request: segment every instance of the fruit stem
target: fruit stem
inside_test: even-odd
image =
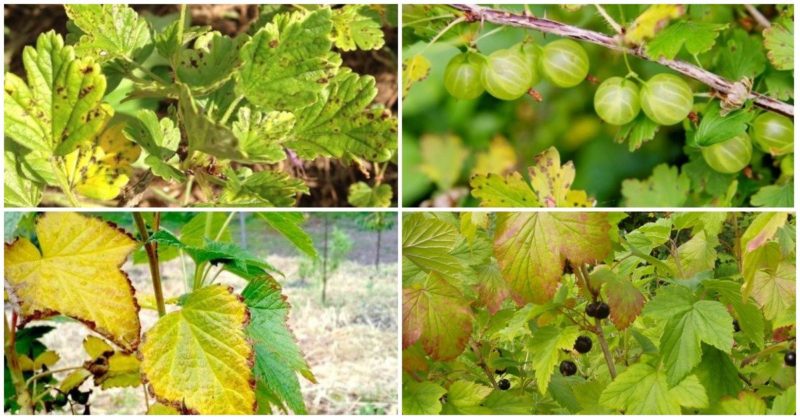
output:
[[[485,361],[476,342],[474,341],[470,341],[470,346],[473,352],[478,359],[478,366],[480,366],[486,375],[493,387],[493,388],[497,389],[498,387],[493,375]]]
[[[458,24],[466,21],[466,16],[462,16],[455,19],[451,22],[438,33],[434,37],[419,53],[420,54],[424,53],[425,51],[448,31]]]
[[[134,212],[133,216],[141,237],[148,259],[154,291],[159,317],[163,317],[166,313],[160,274],[159,263],[156,244],[148,241],[150,237],[144,220],[140,212]],[[160,213],[156,212],[154,215],[154,230],[157,230],[160,222]]]
[[[20,406],[20,414],[33,414],[33,406],[30,394],[25,383],[17,355],[15,344],[16,340],[16,335],[17,313],[13,310],[11,325],[9,322],[8,317],[4,314],[5,355],[7,362],[10,376],[17,395],[16,401]]]
[[[607,342],[605,338],[600,319],[595,319],[595,328],[594,332],[597,336],[605,358],[609,371],[612,380],[615,379],[617,374],[613,359],[610,352]]]

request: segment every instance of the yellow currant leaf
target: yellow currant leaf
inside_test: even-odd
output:
[[[133,172],[132,164],[138,159],[142,149],[135,143],[129,140],[123,133],[126,124],[116,124],[105,129],[94,143],[86,143],[65,157],[65,164],[67,175],[71,185],[82,195],[96,200],[110,200],[117,197],[128,182]]]
[[[59,390],[63,393],[67,393],[71,390],[78,387],[90,377],[92,376],[91,372],[85,369],[78,369],[70,374],[63,380],[59,386]]]
[[[44,366],[50,368],[60,360],[60,356],[56,352],[51,350],[46,350],[48,351],[43,352],[36,357],[34,361],[34,370],[40,370]]]
[[[417,54],[403,61],[403,96],[405,97],[410,89],[414,84],[427,78],[430,72],[431,64],[425,56]]]
[[[134,290],[127,275],[118,268],[138,245],[134,239],[111,224],[96,218],[83,216],[76,213],[46,213],[38,218],[35,230],[39,243],[38,247],[26,238],[20,238],[13,243],[5,246],[5,279],[10,288],[12,298],[18,306],[24,322],[60,314],[79,320],[120,347],[127,353],[137,349],[140,336],[139,309],[134,296]]]
[[[501,136],[496,136],[491,142],[487,151],[477,154],[475,167],[473,168],[472,175],[476,174],[485,175],[491,173],[505,174],[513,170],[517,163],[517,157],[515,149],[506,139]]]
[[[168,314],[161,318],[151,330],[147,332],[141,348],[142,362],[142,372],[159,402],[180,409],[199,414],[253,414],[255,410],[255,382],[252,371],[253,361],[253,351],[246,338],[245,329],[249,320],[249,315],[245,305],[227,287],[216,285],[199,289],[186,296],[180,310]]]
[[[589,199],[584,191],[575,191],[569,190],[575,178],[575,168],[572,161],[568,161],[562,167],[559,153],[554,147],[550,147],[536,157],[534,165],[529,168],[529,173],[531,186],[537,196],[540,203],[545,207],[575,207],[579,206],[588,207],[594,206],[594,200]]]
[[[673,4],[656,4],[651,6],[636,18],[632,24],[627,29],[624,36],[627,44],[640,45],[645,41],[651,39],[669,24],[671,20],[676,19],[684,14],[686,10],[685,5]]]
[[[128,355],[117,352],[103,340],[93,336],[88,336],[84,342],[84,348],[91,358],[83,365],[94,377],[95,384],[101,386],[102,389],[121,387],[130,387],[137,386],[141,383],[140,370],[140,361],[133,355]]]
[[[169,406],[159,403],[155,403],[150,406],[147,412],[147,415],[180,415],[179,411],[173,407]]]
[[[23,371],[33,371],[34,369],[34,362],[31,358],[26,355],[22,355],[19,357],[20,369]]]

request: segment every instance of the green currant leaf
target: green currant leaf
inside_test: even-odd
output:
[[[300,250],[313,259],[317,259],[318,255],[313,243],[312,237],[299,226],[305,221],[303,215],[299,213],[283,212],[262,212],[256,214],[260,217],[265,220],[268,224],[282,235]]]
[[[785,101],[794,98],[794,79],[791,71],[781,71],[769,70],[764,80],[767,90],[767,94],[779,100]]]
[[[794,182],[791,181],[781,185],[768,185],[760,188],[755,194],[751,196],[750,201],[753,206],[760,207],[767,207],[788,208],[794,206]]]
[[[784,16],[772,22],[771,26],[763,31],[764,41],[764,46],[767,50],[767,57],[774,67],[778,70],[794,70],[794,33],[793,31],[794,23],[791,17]]]
[[[296,112],[297,122],[295,130],[295,139],[287,145],[296,151],[302,158],[312,159],[319,156],[350,157],[377,162],[388,161],[393,156],[397,146],[397,120],[380,106],[368,108],[376,95],[375,79],[371,76],[361,76],[346,68],[341,70],[329,82],[328,88],[320,92],[317,102]]]
[[[558,212],[554,213],[498,213],[494,242],[494,254],[501,268],[503,276],[514,292],[527,301],[542,303],[550,300],[555,294],[562,276],[565,260],[578,264],[596,262],[606,257],[612,249],[609,234],[610,225],[607,213],[571,213]]]
[[[746,132],[750,121],[755,117],[755,111],[744,109],[737,110],[724,116],[720,115],[720,103],[714,100],[706,109],[697,130],[694,135],[689,141],[690,145],[701,147],[705,147],[725,141]]]
[[[439,414],[442,409],[442,405],[439,400],[442,396],[446,394],[447,390],[437,384],[428,381],[418,382],[413,379],[406,379],[405,376],[403,380],[402,399],[402,411],[404,415],[428,415]]]
[[[123,4],[73,4],[65,6],[67,15],[75,26],[80,29],[79,40],[75,47],[77,52],[81,55],[88,54],[101,62],[117,58],[136,59],[145,59],[152,49],[152,44],[149,24],[130,7]]]
[[[768,414],[773,415],[794,415],[796,411],[796,387],[793,385],[784,390],[782,394],[774,398],[772,406],[769,410]]]
[[[759,38],[750,35],[743,30],[737,28],[732,31],[732,33],[725,43],[724,49],[720,50],[718,67],[719,75],[732,80],[739,80],[744,77],[752,79],[764,72],[766,68],[766,57],[764,53],[764,49]]]
[[[551,377],[555,367],[563,350],[571,350],[580,333],[579,329],[575,326],[562,327],[550,326],[546,326],[535,331],[530,341],[529,352],[532,356],[532,362],[535,373],[536,382],[538,391],[543,395],[547,393]]]
[[[295,125],[295,117],[292,113],[275,111],[264,113],[252,110],[248,107],[244,106],[238,109],[238,116],[232,127],[233,134],[238,138],[241,149],[244,156],[237,161],[256,163],[276,163],[286,158],[282,145],[291,138],[291,132]]]
[[[707,280],[702,283],[705,289],[712,290],[718,293],[721,302],[732,307],[741,329],[743,335],[758,348],[763,348],[764,344],[765,321],[760,309],[752,299],[743,299],[740,288],[740,283],[734,281],[720,280]]]
[[[242,44],[247,40],[247,36],[240,36],[234,39],[216,32],[210,32],[198,36],[194,43],[193,48],[182,49],[178,56],[176,72],[178,80],[194,88],[211,88],[221,85],[230,78],[241,63],[239,59],[239,50]]]
[[[130,120],[124,129],[125,136],[130,140],[140,145],[145,152],[145,162],[150,168],[154,174],[166,180],[176,180],[181,182],[185,180],[185,175],[178,169],[176,153],[181,139],[180,130],[170,118],[163,118],[159,121],[157,115],[149,109],[142,109],[135,114],[135,118]]]
[[[329,36],[332,28],[331,11],[328,7],[308,13],[299,12],[276,15],[273,21],[262,28],[241,48],[240,59],[243,64],[237,78],[236,94],[243,95],[250,102],[267,110],[292,111],[314,104],[336,74],[341,63],[341,58],[336,54],[331,52],[331,43]]]
[[[444,361],[451,360],[463,353],[472,330],[473,317],[469,304],[460,291],[437,273],[430,273],[422,280],[403,288],[403,349],[408,347],[419,341],[425,350],[433,359]]]
[[[492,392],[492,388],[468,381],[460,380],[451,384],[447,392],[447,401],[441,413],[446,415],[471,414],[487,414],[492,413],[490,409],[482,405],[482,401]]]
[[[195,100],[188,86],[179,83],[180,92],[179,111],[180,119],[183,125],[188,140],[189,152],[200,151],[222,159],[238,160],[244,157],[240,149],[239,141],[235,134],[226,126],[212,119],[203,111]]]
[[[646,309],[646,313],[652,315],[656,313],[669,313],[661,340],[659,348],[666,371],[667,381],[672,384],[676,384],[683,380],[701,360],[701,341],[713,346],[729,354],[733,343],[733,320],[723,304],[716,301],[701,300],[692,302],[694,296],[671,293],[659,294],[648,305],[654,304],[656,308],[671,305],[667,312],[661,309]],[[657,317],[663,318],[663,314]]]
[[[709,401],[709,407],[713,408],[718,405],[721,399],[726,396],[736,396],[743,387],[741,379],[739,377],[739,371],[729,355],[724,352],[703,343],[702,348],[703,355],[700,363],[694,371],[700,382],[706,390]]]
[[[21,175],[18,163],[17,158],[13,152],[6,150],[4,153],[4,204],[8,207],[37,207],[42,199],[43,185],[39,183],[32,181]]]
[[[348,193],[348,203],[355,207],[389,207],[392,199],[393,193],[390,185],[384,184],[380,184],[373,188],[364,182],[357,182],[349,186]]]
[[[633,207],[680,207],[685,204],[690,187],[690,180],[685,173],[678,174],[678,167],[669,167],[666,163],[656,166],[651,177],[646,180],[627,179],[622,182],[622,191],[624,206]]]
[[[226,287],[219,285],[211,285],[192,292],[183,299],[181,309],[164,315],[146,334],[141,348],[142,371],[154,394],[160,402],[178,407],[185,406],[188,410],[203,414],[253,414],[256,406],[252,368],[253,352],[245,332],[248,321],[247,307]]]
[[[654,139],[659,130],[660,126],[648,118],[644,113],[640,113],[633,121],[620,127],[615,137],[616,142],[621,143],[627,140],[629,144],[629,150],[632,151],[638,150],[644,143]]]
[[[683,20],[675,23],[671,25],[660,33],[646,45],[646,54],[651,58],[657,60],[661,58],[674,59],[683,47],[688,53],[694,56],[710,51],[714,46],[720,31],[726,29],[728,25],[702,22],[687,21]]]
[[[529,400],[529,396],[522,392],[512,391],[504,391],[494,390],[483,402],[483,406],[491,410],[492,414],[497,415],[519,415],[530,414],[532,409]]]
[[[38,36],[36,47],[26,46],[22,57],[28,83],[12,73],[7,73],[4,86],[4,134],[22,146],[39,154],[44,158],[48,158],[54,154],[62,156],[70,153],[81,144],[91,142],[103,129],[113,113],[113,109],[102,101],[106,88],[106,80],[97,64],[87,59],[76,59],[74,48],[66,45],[60,35],[51,31]]]
[[[744,391],[739,394],[737,398],[731,398],[723,400],[720,404],[720,414],[741,415],[765,415],[767,410],[766,404],[763,400],[753,393],[748,391]]]
[[[465,268],[457,258],[451,254],[457,244],[458,230],[454,225],[435,218],[427,218],[421,214],[414,214],[404,217],[403,221],[402,250],[403,257],[426,272],[435,271],[451,277],[460,277]]]
[[[710,271],[714,269],[717,258],[716,248],[719,244],[717,237],[712,235],[708,235],[705,231],[700,231],[689,240],[679,246],[677,250],[677,256],[667,261],[668,266],[670,266],[676,274],[676,279],[690,279],[700,273]],[[678,263],[673,259],[677,259]]]
[[[303,181],[283,172],[265,171],[253,173],[246,169],[242,169],[238,174],[230,169],[228,179],[220,199],[220,203],[236,206],[254,206],[285,207],[292,206],[296,204],[298,194],[308,194],[309,190]]]
[[[281,400],[296,414],[305,414],[306,410],[296,373],[299,373],[312,382],[316,381],[287,323],[289,315],[289,305],[286,301],[286,297],[281,294],[281,286],[271,276],[263,276],[252,279],[242,293],[250,314],[250,322],[246,330],[248,335],[253,342],[253,350],[255,354],[255,364],[253,369],[256,380],[264,384],[265,389]],[[284,407],[280,403],[279,408]]]
[[[332,19],[333,28],[332,35],[335,46],[343,51],[353,51],[357,49],[364,50],[373,50],[380,49],[384,44],[381,17],[377,10],[373,9],[371,5],[363,5],[349,4],[333,11]]]
[[[664,372],[644,363],[636,363],[620,374],[616,378],[603,392],[600,397],[600,403],[607,407],[620,410],[625,410],[626,414],[638,415],[643,414],[666,414],[677,415],[681,413],[681,406],[692,407],[705,407],[709,403],[704,389],[695,376],[689,376],[673,388],[669,386]]]

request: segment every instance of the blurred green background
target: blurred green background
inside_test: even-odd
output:
[[[620,128],[603,123],[593,110],[593,98],[597,83],[586,81],[573,88],[561,89],[543,79],[536,87],[542,98],[541,103],[527,95],[515,101],[500,101],[485,93],[476,100],[459,100],[450,96],[443,86],[443,72],[449,60],[464,49],[463,39],[470,26],[484,35],[498,27],[486,22],[481,30],[478,24],[461,24],[438,42],[426,47],[428,41],[417,38],[404,17],[403,28],[403,59],[422,53],[432,63],[428,78],[413,85],[403,101],[403,204],[408,207],[432,203],[428,199],[446,194],[420,168],[424,162],[419,140],[425,135],[453,134],[461,139],[467,152],[454,186],[465,188],[459,192],[451,190],[451,195],[464,197],[449,203],[464,206],[476,206],[479,202],[468,194],[468,180],[478,154],[486,152],[493,137],[499,135],[508,139],[516,152],[518,160],[516,169],[527,178],[527,167],[532,164],[534,156],[552,145],[561,152],[562,163],[573,160],[577,173],[573,189],[583,189],[596,198],[598,207],[617,206],[620,199],[620,183],[627,178],[646,178],[659,163],[682,164],[688,161],[682,148],[685,142],[683,126],[662,127],[654,140],[646,143],[638,150],[631,152],[627,143],[617,144],[614,139]],[[612,32],[593,6],[585,6],[576,11],[570,11],[557,5],[529,5],[533,15],[608,34]],[[601,81],[613,76],[623,76],[627,73],[622,54],[585,42],[580,42],[590,57],[591,66],[589,76]],[[529,36],[541,45],[560,38],[518,28],[506,28],[477,41],[478,50],[484,54],[509,47]],[[732,22],[738,12],[732,5],[698,6],[692,5],[687,12],[690,18],[710,22]],[[630,22],[649,6],[641,5],[605,5],[607,11],[619,22]],[[632,68],[645,80],[655,74],[670,71],[661,65],[629,57]],[[683,77],[695,91],[708,90],[696,82]],[[521,12],[524,7],[517,5],[503,5],[505,9]],[[439,160],[443,156],[430,156]]]

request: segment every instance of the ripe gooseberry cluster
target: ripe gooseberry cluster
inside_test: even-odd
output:
[[[548,44],[543,48],[527,40],[508,48],[495,51],[487,56],[475,51],[469,51],[457,55],[450,60],[445,70],[444,79],[445,88],[453,96],[459,99],[471,100],[478,97],[485,91],[494,97],[503,100],[515,100],[523,96],[541,80],[542,76],[557,86],[564,88],[576,86],[585,79],[589,71],[589,58],[585,51],[577,42],[567,39],[561,39]]]

